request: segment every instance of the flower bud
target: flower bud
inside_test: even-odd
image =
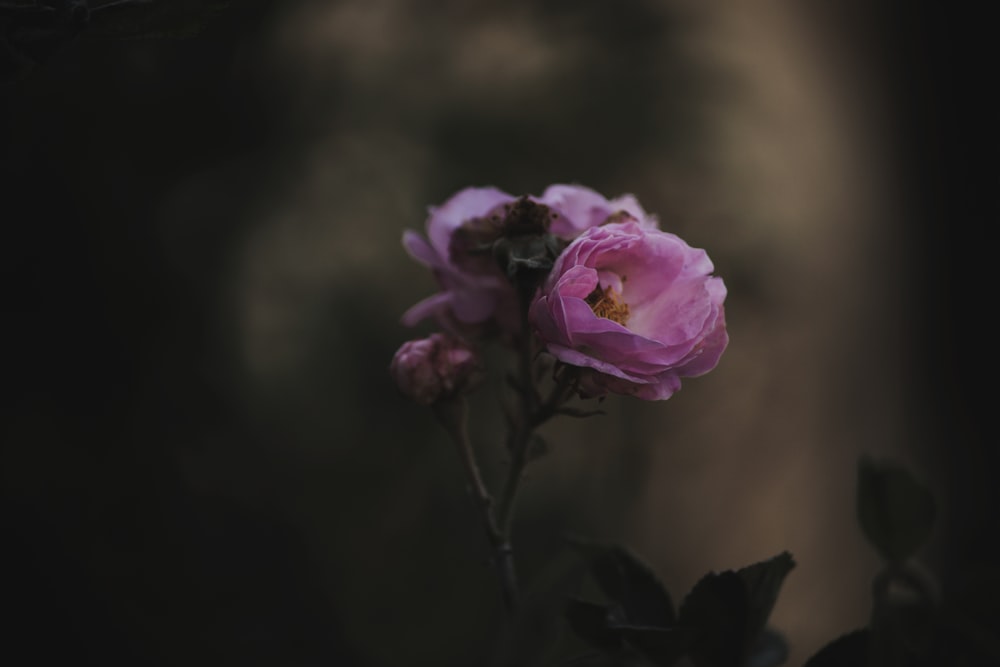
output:
[[[403,344],[395,354],[390,366],[390,372],[402,393],[421,405],[431,405],[442,399],[450,398],[473,389],[482,377],[482,365],[476,352],[460,340],[448,334],[435,333],[427,338],[409,341]]]

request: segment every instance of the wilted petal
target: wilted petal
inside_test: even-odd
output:
[[[514,197],[493,187],[464,188],[439,206],[430,208],[427,223],[427,239],[411,230],[404,231],[403,244],[410,256],[433,271],[435,277],[443,291],[418,303],[405,312],[402,322],[410,327],[429,317],[448,328],[462,324],[479,324],[494,319],[503,326],[511,326],[510,312],[498,312],[497,308],[505,308],[511,288],[499,274],[489,275],[468,272],[453,262],[449,254],[452,235],[466,222],[486,215],[498,206],[513,201]]]
[[[444,258],[448,257],[451,236],[454,230],[470,219],[483,216],[500,204],[513,201],[514,197],[494,187],[471,187],[460,191],[447,200],[444,204],[429,209],[429,218],[427,224],[427,234],[434,249]]]
[[[637,220],[642,227],[649,229],[654,229],[658,227],[658,221],[656,217],[647,213],[632,194],[626,194],[610,201],[610,208],[614,211],[624,211]]]

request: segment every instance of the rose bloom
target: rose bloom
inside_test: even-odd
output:
[[[446,328],[467,330],[472,326],[493,322],[509,332],[518,330],[517,300],[509,281],[488,257],[471,258],[460,245],[455,245],[456,231],[469,229],[489,219],[502,220],[508,208],[518,198],[492,187],[471,187],[458,192],[439,207],[432,207],[426,224],[426,238],[411,230],[404,232],[403,245],[414,259],[432,270],[441,291],[417,303],[404,313],[402,320],[405,325],[412,326],[431,316]],[[565,241],[571,241],[586,229],[603,224],[615,217],[638,220],[644,228],[653,229],[657,226],[656,218],[647,214],[632,195],[627,195],[611,200],[588,188],[576,185],[557,184],[548,187],[540,197],[528,197],[532,201],[551,209],[549,233]]]
[[[396,353],[390,365],[390,373],[402,393],[422,405],[430,405],[441,399],[454,396],[474,387],[481,377],[482,366],[477,354],[461,341],[447,334],[435,333],[426,338],[409,341],[403,344]]]
[[[612,200],[607,199],[591,189],[577,185],[554,184],[548,187],[540,198],[534,200],[551,208],[561,214],[552,222],[551,233],[565,240],[571,240],[587,229],[604,224],[614,216],[638,221],[644,228],[653,229],[658,225],[656,217],[646,213],[634,196],[627,194]]]
[[[407,326],[413,326],[428,317],[435,317],[441,324],[450,325],[452,318],[462,325],[480,324],[494,317],[501,305],[505,305],[512,297],[512,289],[498,269],[492,272],[471,272],[452,259],[451,248],[452,237],[457,229],[470,221],[488,216],[495,208],[516,200],[513,196],[491,187],[487,188],[468,188],[457,193],[439,207],[430,209],[426,239],[410,229],[404,232],[403,245],[413,258],[431,269],[442,291],[417,303],[404,313],[402,320]]]
[[[721,278],[711,276],[714,267],[704,250],[691,248],[680,237],[630,221],[588,228],[562,252],[530,309],[529,319],[548,351],[561,362],[582,368],[580,389],[583,396],[602,396],[610,391],[650,400],[665,399],[681,388],[680,378],[702,375],[715,367],[728,343],[723,304],[727,291]]]

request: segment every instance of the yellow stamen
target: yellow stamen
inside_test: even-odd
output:
[[[624,326],[629,316],[629,305],[620,300],[620,295],[609,286],[602,289],[599,284],[587,297],[586,301],[596,316],[611,320]]]

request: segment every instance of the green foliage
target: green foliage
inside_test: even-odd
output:
[[[788,654],[781,636],[764,629],[784,578],[794,566],[791,556],[785,553],[741,569],[707,574],[691,589],[676,614],[669,594],[652,569],[628,550],[618,545],[600,548],[589,547],[591,574],[606,598],[605,604],[580,600],[570,601],[565,615],[574,632],[599,650],[609,654],[636,653],[655,665],[670,667],[686,655],[696,667],[771,667],[782,663]]]
[[[695,640],[690,650],[693,661],[698,667],[735,667],[742,664],[741,658],[744,652],[749,618],[749,593],[743,580],[735,571],[706,574],[695,586],[684,600],[681,609],[681,622],[685,625],[696,629]]]
[[[507,620],[488,667],[532,667],[552,664],[549,658],[553,651],[559,648],[558,643],[564,630],[562,615],[566,600],[579,585],[586,573],[585,565],[576,553],[562,552],[553,557],[533,579],[520,600],[517,614]]]
[[[809,659],[803,667],[934,667],[941,665],[968,667],[984,667],[1000,664],[1000,647],[989,630],[991,613],[995,616],[997,590],[990,590],[989,576],[971,573],[969,589],[978,592],[974,599],[954,590],[942,597],[935,582],[912,559],[931,534],[937,512],[933,494],[900,465],[889,461],[876,461],[863,456],[858,463],[857,492],[857,515],[864,535],[886,561],[884,569],[874,578],[872,611],[869,625],[834,639]]]
[[[873,607],[869,626],[844,635],[829,643],[809,660],[804,667],[845,667],[857,665],[879,667],[914,667],[932,664],[929,657],[938,651],[937,638],[936,603],[931,592],[932,586],[909,561],[930,536],[936,515],[936,506],[932,492],[916,480],[905,468],[894,462],[864,456],[859,459],[856,487],[856,511],[861,530],[868,541],[886,561],[886,568],[875,577],[873,584]]]
[[[645,563],[624,547],[612,546],[597,553],[591,562],[591,571],[604,594],[615,603],[610,611],[619,625],[642,627],[666,627],[674,622],[675,614],[669,594],[653,570]]]
[[[784,578],[796,566],[792,556],[786,551],[770,559],[742,568],[736,572],[742,579],[748,593],[748,633],[745,641],[751,641],[763,631],[775,604]]]

